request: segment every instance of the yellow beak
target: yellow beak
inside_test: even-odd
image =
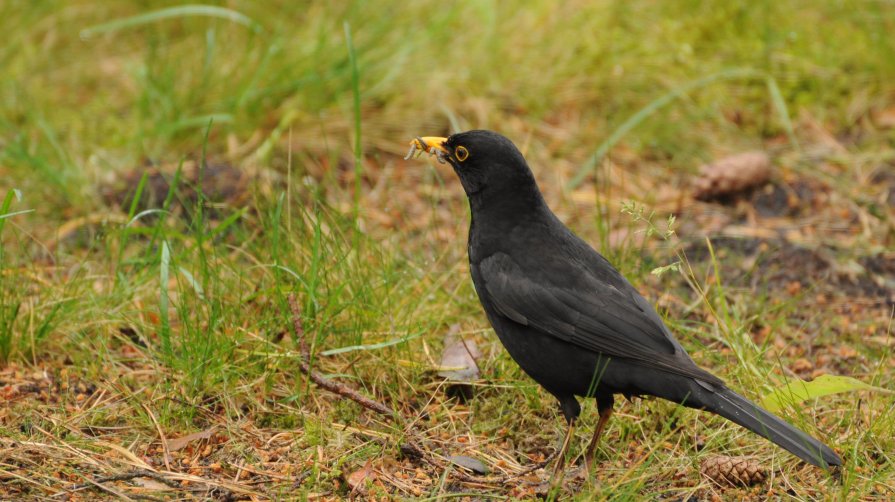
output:
[[[434,149],[439,150],[444,153],[448,153],[446,149],[442,146],[446,142],[448,138],[440,137],[432,137],[428,136],[426,137],[418,137],[411,141],[411,146],[414,146],[418,149],[426,152],[432,154]]]

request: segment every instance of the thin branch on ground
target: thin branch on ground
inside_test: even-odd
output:
[[[132,471],[111,475],[101,476],[91,480],[87,483],[72,486],[69,490],[71,492],[78,491],[93,487],[98,484],[121,481],[128,481],[142,477],[155,480],[175,489],[184,489],[179,481],[171,479],[160,473],[145,469],[138,469]]]
[[[304,338],[304,332],[301,320],[301,312],[294,294],[290,294],[288,299],[292,315],[293,328],[301,351],[299,362],[300,370],[307,375],[319,386],[334,393],[352,400],[364,407],[390,418],[394,416],[393,410],[382,404],[361,394],[355,390],[343,384],[330,380],[312,369],[310,365],[310,356],[308,346]]]
[[[288,299],[294,332],[300,352],[299,365],[300,370],[319,386],[338,395],[349,399],[372,411],[376,412],[394,421],[400,416],[397,412],[385,405],[361,394],[355,390],[343,384],[335,382],[312,369],[310,365],[310,355],[308,345],[305,339],[300,309],[294,293],[290,293]],[[457,479],[464,482],[475,483],[499,484],[518,478],[545,466],[555,456],[555,452],[544,461],[534,464],[513,475],[486,477],[467,475],[454,466],[451,474]],[[400,446],[402,453],[406,456],[419,459],[439,469],[446,469],[448,464],[424,449],[413,433],[408,433],[406,440]]]

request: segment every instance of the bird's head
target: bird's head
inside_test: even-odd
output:
[[[533,175],[521,153],[509,139],[495,132],[484,130],[474,130],[455,134],[448,137],[418,137],[411,142],[411,150],[406,158],[410,158],[419,150],[433,155],[441,162],[448,162],[457,174],[466,193],[470,200],[483,197],[496,197],[507,198],[507,194],[530,195],[532,191],[539,194]]]

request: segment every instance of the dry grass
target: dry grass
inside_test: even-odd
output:
[[[148,499],[530,498],[542,493],[543,470],[525,471],[550,456],[563,430],[554,401],[516,367],[488,329],[468,277],[465,261],[466,203],[454,175],[443,165],[401,161],[409,137],[475,127],[495,128],[521,145],[557,214],[611,258],[658,305],[693,358],[754,399],[789,380],[836,373],[892,389],[895,288],[895,56],[891,7],[884,3],[773,3],[534,2],[522,8],[501,3],[316,4],[300,9],[284,2],[221,2],[221,10],[166,11],[169,2],[78,2],[6,2],[0,10],[6,40],[0,58],[0,301],[0,499]],[[895,493],[893,396],[858,391],[819,398],[783,410],[786,418],[832,445],[847,461],[838,481],[725,420],[651,399],[620,403],[602,444],[596,476],[576,477],[547,497],[589,499],[886,499]],[[706,160],[757,147],[772,154],[772,184],[732,200],[700,203],[692,198],[693,175]],[[443,335],[453,325],[483,350],[474,398],[465,404],[447,397],[438,371]],[[286,299],[298,295],[315,370],[394,409],[390,420],[321,389],[302,375]],[[745,489],[717,485],[699,474],[701,462],[718,454],[752,457],[769,471],[765,482]],[[631,199],[656,212],[654,224],[677,215],[675,239],[643,238],[647,223],[619,210]],[[581,452],[597,416],[588,402],[572,451]],[[483,476],[446,463],[455,455],[474,458],[490,470]],[[649,272],[675,260],[682,249],[693,274]],[[594,153],[606,151],[578,188],[568,186]],[[637,119],[616,145],[605,142],[631,117]],[[357,74],[345,42],[346,24],[352,35]],[[428,456],[420,459],[404,447],[412,439]],[[354,116],[354,86],[360,90],[360,122]],[[359,126],[362,149],[357,164],[353,143]],[[713,238],[716,260],[706,250],[704,236]]]

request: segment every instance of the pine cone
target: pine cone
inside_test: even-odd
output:
[[[700,177],[696,180],[694,190],[694,198],[701,200],[709,200],[733,194],[765,183],[770,179],[771,171],[771,161],[766,153],[759,151],[750,151],[722,158],[711,164],[703,165],[700,169]]]
[[[763,482],[766,478],[765,469],[753,458],[739,456],[735,457],[717,455],[705,459],[702,463],[700,472],[719,485],[736,486],[749,486]]]

